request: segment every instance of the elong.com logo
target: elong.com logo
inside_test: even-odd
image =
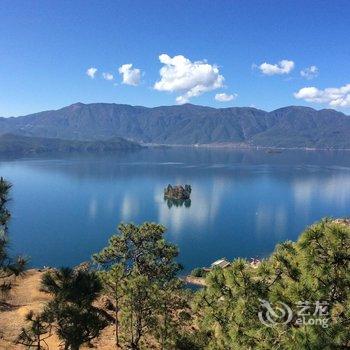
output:
[[[327,328],[329,319],[327,316],[329,315],[328,310],[328,302],[318,301],[312,303],[308,301],[299,301],[294,304],[297,311],[293,311],[291,307],[285,303],[280,301],[273,304],[268,301],[263,299],[259,299],[262,310],[258,314],[260,322],[266,326],[272,327],[278,324],[288,324],[292,322],[295,326],[310,325],[319,325],[324,328]]]

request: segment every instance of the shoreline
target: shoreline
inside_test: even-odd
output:
[[[349,152],[350,148],[327,148],[305,147],[287,147],[265,146],[258,146],[243,144],[234,144],[230,143],[226,144],[214,144],[216,143],[208,144],[161,144],[143,143],[139,144],[144,147],[157,148],[188,148],[211,149],[218,149],[241,150],[261,150],[292,151],[304,151],[308,152],[309,151],[313,152],[316,151],[345,152]]]

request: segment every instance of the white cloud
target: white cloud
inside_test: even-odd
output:
[[[160,70],[160,75],[161,79],[154,84],[154,89],[160,91],[177,92],[181,94],[176,98],[176,102],[180,104],[188,102],[190,98],[198,96],[206,92],[223,87],[224,77],[219,74],[219,70],[217,66],[208,64],[206,61],[197,61],[193,62],[182,55],[179,55],[172,57],[166,54],[160,54],[159,59],[163,66]]]
[[[105,73],[102,73],[102,77],[106,80],[110,81],[114,79],[114,78],[113,74],[107,72],[103,72]]]
[[[223,93],[219,93],[215,95],[215,100],[219,101],[220,102],[228,102],[233,100],[237,98],[238,95],[236,94],[229,94]]]
[[[276,75],[289,74],[294,68],[295,64],[293,61],[289,60],[282,60],[276,64],[272,64],[265,62],[260,65],[257,67],[263,74],[268,75]],[[252,66],[255,67],[257,66]]]
[[[300,75],[305,78],[309,80],[310,80],[317,77],[319,73],[318,67],[314,65],[311,66],[306,68],[300,71]]]
[[[141,70],[137,68],[131,68],[134,66],[131,64],[123,64],[118,70],[121,75],[122,75],[123,79],[123,84],[125,84],[135,86],[139,85],[141,80]]]
[[[95,79],[95,76],[98,70],[96,69],[98,68],[92,67],[91,67],[87,69],[86,73],[89,77],[93,79],[94,77]]]
[[[327,88],[323,90],[319,89],[315,87],[305,87],[299,90],[298,92],[294,93],[294,97],[298,99],[302,99],[308,102],[319,103],[324,103],[328,104],[333,107],[350,107],[350,84],[345,85],[339,88]]]

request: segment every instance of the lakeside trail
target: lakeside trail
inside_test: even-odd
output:
[[[25,326],[25,316],[31,309],[35,312],[40,312],[43,308],[46,302],[50,300],[50,296],[40,291],[40,281],[45,271],[29,269],[23,277],[17,277],[10,295],[5,305],[1,305],[0,318],[0,350],[21,350],[27,347],[20,345],[16,345],[14,341],[20,332],[21,328]],[[103,350],[109,350],[116,349],[114,342],[114,326],[110,325],[104,330],[99,338],[92,342],[95,348]],[[55,350],[60,349],[60,342],[56,336],[54,334],[46,340],[50,350]],[[84,346],[80,349],[89,349],[92,347]]]

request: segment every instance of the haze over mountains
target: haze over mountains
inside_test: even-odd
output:
[[[269,112],[249,107],[215,108],[187,104],[175,106],[164,106],[152,108],[117,104],[97,103],[89,104],[77,103],[58,110],[47,111],[14,118],[0,118],[0,134],[8,133],[36,137],[54,138],[85,141],[90,140],[101,140],[105,141],[114,137],[119,137],[145,144],[190,145],[225,145],[249,147],[312,148],[329,149],[350,149],[350,117],[342,113],[330,109],[316,110],[307,107],[289,106]]]

